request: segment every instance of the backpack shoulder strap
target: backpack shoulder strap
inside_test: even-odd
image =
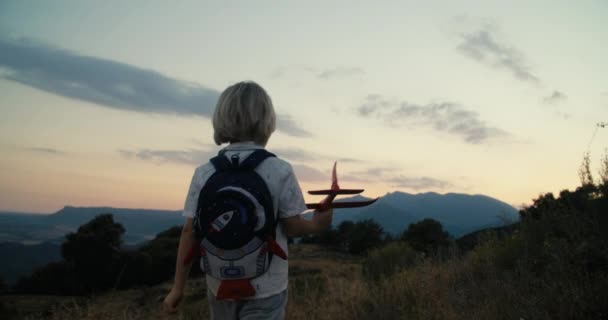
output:
[[[232,163],[228,160],[224,154],[225,153],[223,150],[218,153],[218,155],[210,159],[210,161],[217,171],[227,171],[233,169],[233,167]]]
[[[258,149],[253,152],[238,166],[238,158],[234,159],[232,163],[225,155],[225,150],[220,151],[217,156],[210,159],[210,161],[217,171],[227,171],[236,169],[247,170],[253,170],[266,159],[270,157],[277,157],[273,154],[264,149]]]
[[[254,169],[266,159],[270,157],[277,157],[274,154],[264,149],[257,149],[251,154],[241,163],[240,168],[246,170],[252,170]]]

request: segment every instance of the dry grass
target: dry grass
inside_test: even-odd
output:
[[[208,319],[208,310],[206,301],[204,281],[200,279],[189,281],[189,285],[179,312],[174,315],[166,315],[161,312],[161,301],[170,288],[170,284],[153,287],[126,290],[107,293],[99,296],[88,298],[83,298],[48,296],[6,296],[3,302],[15,301],[19,304],[9,303],[8,319],[20,319],[89,320],[122,319],[128,320],[159,319]],[[18,310],[18,313],[12,312]]]
[[[209,319],[209,314],[204,279],[193,279],[188,282],[187,291],[177,314],[167,315],[161,312],[161,301],[170,288],[170,283],[148,288],[141,288],[112,292],[90,298],[75,298],[44,296],[22,296],[9,298],[20,303],[19,308],[22,312],[12,316],[16,319],[90,320],[113,319],[135,320],[152,319],[177,319],[181,320],[198,319]],[[338,254],[313,245],[298,245],[290,249],[290,270],[289,301],[287,313],[287,319],[338,319],[344,315],[347,309],[354,310],[352,298],[363,295],[360,264],[358,259],[349,255]]]
[[[561,273],[562,277],[554,275],[540,279],[524,267],[515,265],[506,269],[496,267],[497,245],[483,246],[470,255],[443,260],[423,259],[419,263],[376,281],[366,280],[362,277],[361,260],[352,256],[334,253],[313,245],[298,245],[291,248],[290,267],[289,300],[286,319],[332,319],[336,320],[357,319],[586,319],[585,314],[576,314],[577,310],[585,310],[584,302],[591,306],[600,306],[599,315],[605,309],[600,299],[606,296],[603,285],[608,283],[608,279],[591,279],[583,275]],[[177,314],[169,316],[160,313],[160,305],[171,284],[152,287],[113,292],[89,299],[48,297],[13,297],[11,304],[18,304],[22,310],[29,309],[29,317],[22,312],[17,319],[64,319],[69,320],[126,319],[205,319],[209,317],[204,279],[189,280],[187,292]]]
[[[289,302],[286,317],[290,319],[353,319],[348,315],[354,315],[358,298],[364,294],[364,284],[361,278],[361,268],[359,260],[350,255],[338,254],[324,250],[317,246],[311,245],[300,245],[291,250],[292,258],[290,262]]]

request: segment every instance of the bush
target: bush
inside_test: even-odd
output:
[[[174,276],[177,253],[178,246],[182,228],[177,226],[164,231],[160,233],[152,240],[147,243],[137,250],[125,252],[121,252],[121,271],[116,284],[118,288],[127,288],[139,285],[154,285],[169,280]],[[192,268],[191,275],[201,275],[200,269],[195,261]]]
[[[47,294],[70,295],[76,294],[77,290],[77,282],[73,265],[72,265],[64,261],[60,262],[54,262],[37,269],[28,277],[24,277],[19,280],[15,286],[15,291],[20,293],[37,294]]]
[[[371,249],[379,246],[385,242],[385,234],[382,227],[377,223],[370,219],[356,222],[346,221],[342,222],[337,228],[330,227],[317,235],[307,236],[302,238],[302,243],[312,243],[321,244],[332,247],[336,249],[343,250],[353,254],[363,254]]]
[[[341,235],[346,243],[349,253],[354,254],[364,254],[369,250],[377,247],[383,244],[383,238],[384,232],[382,227],[377,223],[370,219],[355,222],[350,230],[345,232]]]
[[[443,230],[441,223],[433,219],[428,218],[421,221],[409,225],[407,230],[402,235],[401,239],[409,243],[414,250],[424,252],[428,255],[436,252],[441,248],[447,247],[451,241],[449,234]]]
[[[383,247],[372,250],[369,252],[367,257],[362,264],[364,277],[368,280],[375,281],[386,278],[403,269],[411,267],[417,264],[423,258],[406,243],[399,241],[394,241]]]

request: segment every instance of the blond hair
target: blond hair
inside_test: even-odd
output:
[[[216,144],[239,142],[252,141],[260,145],[265,145],[276,127],[276,117],[272,102],[270,97],[262,87],[253,81],[243,81],[230,86],[223,91],[218,100],[213,116],[214,140]]]

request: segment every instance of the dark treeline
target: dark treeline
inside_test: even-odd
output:
[[[176,255],[181,228],[177,226],[160,233],[152,240],[137,249],[127,250],[122,248],[122,237],[125,231],[121,224],[114,222],[112,214],[101,214],[82,226],[75,232],[68,234],[62,245],[62,261],[51,263],[41,268],[37,269],[28,277],[21,278],[12,290],[17,293],[36,294],[79,295],[101,292],[111,289],[121,289],[144,285],[153,285],[169,280],[174,274]]]
[[[444,230],[440,222],[433,219],[428,218],[412,224],[397,237],[383,231],[383,228],[373,220],[369,219],[356,222],[345,221],[336,227],[331,227],[317,235],[308,236],[301,239],[301,243],[313,243],[328,246],[338,250],[358,255],[366,255],[370,250],[384,246],[395,241],[407,243],[410,247],[419,252],[427,255],[433,254],[454,244],[454,242],[450,235]]]
[[[30,276],[21,278],[13,288],[12,292],[30,294],[81,295],[101,292],[113,289],[123,289],[139,286],[155,285],[171,279],[174,273],[177,248],[181,231],[179,226],[174,227],[160,233],[153,239],[137,249],[127,250],[121,248],[123,235],[125,231],[122,225],[114,221],[111,214],[101,214],[82,226],[75,232],[67,234],[62,246],[62,261],[51,263],[34,271]],[[316,243],[353,254],[364,254],[373,249],[394,241],[407,241],[412,247],[421,252],[431,253],[450,244],[451,239],[438,221],[426,219],[412,225],[397,239],[384,232],[381,226],[373,220],[354,222],[347,221],[334,228],[330,228],[319,234],[302,238],[301,243]],[[191,276],[200,275],[200,269],[195,267]]]

